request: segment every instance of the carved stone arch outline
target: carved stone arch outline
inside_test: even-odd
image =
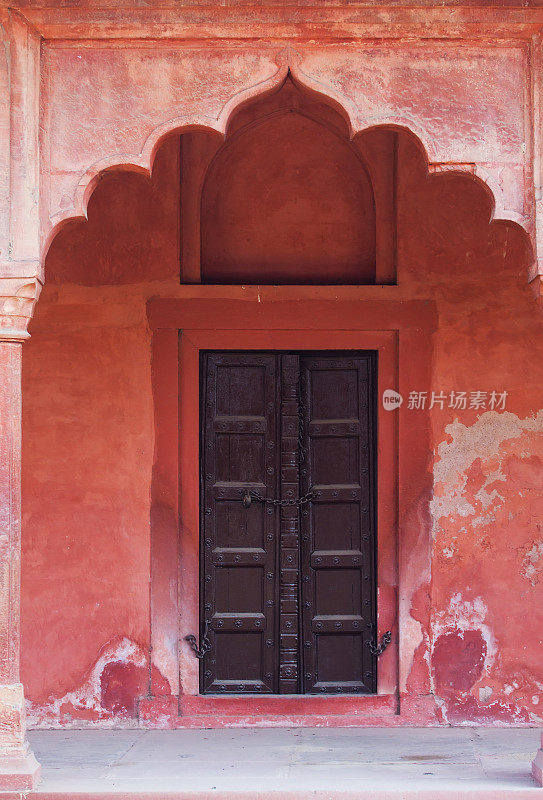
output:
[[[42,249],[41,266],[42,270],[48,250],[53,239],[68,220],[86,219],[89,200],[102,174],[112,170],[131,171],[150,176],[154,159],[161,142],[167,135],[198,130],[213,132],[225,137],[230,119],[244,104],[281,86],[289,74],[299,86],[324,97],[345,119],[349,127],[351,139],[365,131],[380,127],[406,132],[418,141],[424,153],[429,173],[441,171],[442,164],[438,161],[437,146],[430,132],[420,125],[420,121],[404,114],[374,115],[370,118],[360,113],[356,104],[350,97],[334,88],[331,83],[305,72],[302,65],[302,54],[289,45],[276,55],[277,70],[269,78],[248,86],[232,95],[223,105],[217,117],[200,114],[173,117],[156,126],[146,138],[139,153],[130,153],[109,155],[90,165],[78,181],[71,204],[53,216],[42,232]],[[471,171],[474,178],[482,183],[492,199],[491,220],[511,220],[526,228],[526,220],[516,213],[503,207],[503,197],[491,175],[480,165],[474,164]]]
[[[162,139],[166,136],[175,132],[183,133],[193,130],[206,130],[216,132],[224,136],[230,119],[236,110],[249,101],[278,87],[284,82],[290,72],[297,83],[311,91],[325,96],[349,123],[351,138],[366,128],[379,124],[403,126],[404,119],[362,120],[354,103],[350,98],[336,91],[332,86],[306,74],[299,66],[300,56],[290,45],[276,55],[277,70],[270,78],[242,89],[227,100],[216,118],[201,114],[172,117],[154,128],[143,142],[139,153],[120,153],[109,155],[91,164],[81,176],[75,189],[72,203],[54,215],[42,232],[42,267],[52,240],[62,225],[69,219],[86,218],[88,202],[101,174],[106,171],[114,169],[134,171],[150,175],[155,154]],[[428,137],[411,128],[428,152],[432,151]]]

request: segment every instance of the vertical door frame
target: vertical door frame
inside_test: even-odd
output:
[[[415,651],[423,641],[414,626],[409,589],[415,582],[413,572],[430,563],[431,543],[422,526],[419,540],[399,544],[398,529],[420,486],[431,491],[425,467],[429,457],[428,415],[384,411],[380,401],[384,389],[394,388],[406,395],[423,384],[431,369],[431,333],[435,328],[434,305],[425,301],[370,303],[365,308],[372,313],[363,315],[361,302],[329,302],[319,309],[314,305],[294,302],[251,304],[236,299],[222,300],[182,298],[167,300],[155,299],[148,302],[148,318],[153,332],[153,383],[157,434],[153,480],[151,522],[151,698],[164,694],[163,677],[169,681],[172,702],[178,703],[179,713],[230,714],[236,707],[237,698],[199,696],[199,665],[183,637],[188,633],[197,633],[199,628],[199,350],[375,350],[379,353],[378,398],[378,450],[379,454],[377,556],[378,565],[377,614],[379,635],[391,628],[394,640],[379,661],[377,695],[311,697],[302,695],[290,700],[289,715],[317,714],[315,708],[329,709],[328,713],[393,715],[401,711],[400,700],[407,688],[405,682]],[[242,697],[245,718],[258,725],[258,719],[284,707],[277,696],[254,698]],[[177,540],[173,542],[175,512],[179,513]],[[399,475],[402,468],[407,479],[400,490]],[[177,480],[176,465],[179,476],[177,501],[172,496]],[[406,451],[398,452],[400,438]],[[174,359],[174,341],[180,344]],[[362,319],[369,329],[360,330]],[[386,330],[378,324],[387,319]]]

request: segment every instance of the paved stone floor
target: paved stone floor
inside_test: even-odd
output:
[[[474,798],[487,800],[543,797],[543,789],[537,788],[530,774],[531,762],[539,745],[538,729],[494,729],[472,728],[436,729],[345,729],[304,729],[245,729],[149,731],[32,731],[28,737],[42,766],[42,784],[30,795],[49,800],[82,798],[143,798],[197,800],[224,798],[291,800],[346,798],[374,800],[416,800]]]

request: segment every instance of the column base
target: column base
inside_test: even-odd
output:
[[[539,785],[543,787],[543,735],[542,733],[541,743],[541,747],[538,751],[532,763],[532,774],[535,780]]]
[[[40,775],[40,767],[26,740],[26,727],[24,697],[22,684],[5,684],[0,686],[0,792],[14,792],[32,789],[38,782]]]
[[[38,783],[40,776],[40,766],[29,747],[27,753],[19,756],[7,756],[0,755],[0,793],[29,790],[33,789]]]

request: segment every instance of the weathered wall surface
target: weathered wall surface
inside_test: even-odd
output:
[[[94,720],[117,713],[134,715],[136,697],[147,694],[149,683],[149,527],[151,471],[153,462],[154,432],[150,368],[151,342],[145,316],[145,298],[154,293],[153,279],[162,286],[178,272],[178,233],[179,139],[164,141],[156,160],[152,179],[132,172],[106,174],[97,186],[89,205],[88,219],[69,222],[55,239],[47,260],[48,282],[45,300],[33,322],[32,346],[25,361],[23,391],[26,395],[24,449],[25,468],[23,517],[25,521],[23,617],[22,646],[30,654],[24,669],[34,719]]]
[[[429,652],[422,645],[406,688],[423,687],[427,678],[445,722],[529,722],[541,717],[543,667],[540,660],[541,636],[541,491],[543,472],[543,419],[542,318],[522,278],[530,257],[525,234],[514,224],[490,220],[490,201],[481,186],[467,175],[443,173],[424,181],[414,168],[403,173],[403,189],[410,198],[401,210],[399,237],[401,261],[410,267],[404,280],[416,291],[429,287],[438,304],[439,327],[433,339],[432,391],[446,395],[443,411],[438,401],[430,415],[432,449],[433,494],[428,507],[429,517],[416,518],[416,524],[430,526],[432,546],[432,568],[428,587],[414,592],[413,616],[420,621]],[[468,392],[467,410],[449,408],[451,393]],[[491,410],[491,392],[507,392],[505,411]],[[470,408],[472,392],[485,392],[483,408]]]
[[[471,172],[492,175],[500,208],[516,220],[527,220],[533,199],[526,187],[531,167],[523,101],[526,82],[523,48],[424,50],[406,47],[392,51],[363,48],[299,51],[298,74],[344,101],[356,129],[386,121],[400,123],[420,134],[433,161],[461,163],[465,171],[428,174],[423,150],[405,134],[399,144],[398,209],[398,300],[428,299],[436,302],[439,326],[431,341],[431,384],[407,388],[428,393],[425,409],[409,408],[408,397],[399,413],[425,427],[432,445],[425,463],[404,462],[399,441],[401,494],[399,547],[417,554],[400,580],[400,601],[408,610],[408,623],[400,632],[403,680],[400,689],[410,724],[539,722],[543,716],[541,487],[543,483],[543,329],[541,313],[526,284],[531,261],[528,236],[517,224],[492,220],[492,197]],[[140,175],[107,176],[94,188],[86,221],[71,221],[56,238],[47,261],[47,278],[24,357],[24,423],[22,669],[33,722],[77,724],[84,720],[133,725],[137,698],[147,693],[149,677],[149,502],[154,443],[149,332],[145,317],[145,299],[173,291],[177,280],[178,233],[175,198],[177,169],[173,149],[160,151],[152,180]],[[43,170],[51,183],[50,200],[42,219],[43,232],[54,215],[73,213],[74,195],[86,172],[105,159],[122,164],[136,162],[146,137],[172,119],[216,117],[233,93],[274,77],[276,47],[210,53],[66,47],[58,44],[46,52]],[[491,392],[507,392],[505,410],[490,408]],[[467,392],[467,408],[449,408],[451,393]],[[470,408],[471,392],[485,392],[484,407]],[[427,356],[415,351],[399,355],[414,361]],[[429,411],[432,391],[444,397]]]

